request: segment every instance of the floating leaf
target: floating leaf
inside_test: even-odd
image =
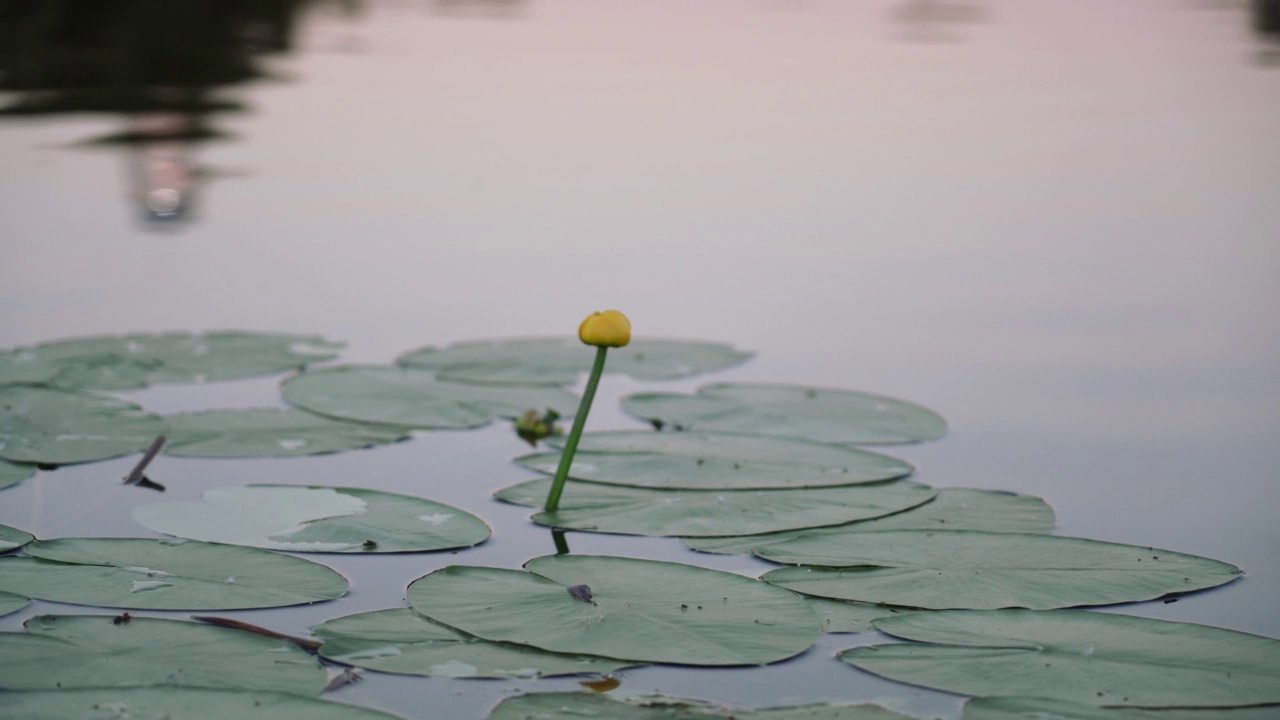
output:
[[[579,401],[574,395],[558,388],[503,387],[472,385],[437,381],[431,372],[419,369],[368,365],[329,368],[295,375],[281,384],[284,400],[309,411],[342,420],[377,423],[419,428],[466,428],[484,426],[495,417],[514,418],[530,408],[552,408],[564,416],[573,415]]]
[[[897,644],[859,647],[842,651],[840,658],[858,668],[899,681],[964,694],[984,696],[1041,696],[1091,704],[1154,707],[1226,707],[1280,702],[1280,640],[1219,628],[1090,611],[997,610],[912,613],[876,621],[876,627],[894,636],[929,644]]]
[[[401,365],[438,371],[440,379],[458,382],[541,385],[565,385],[574,383],[580,375],[590,370],[595,353],[576,338],[558,337],[554,338],[522,338],[458,342],[443,348],[428,347],[409,352],[396,360]],[[625,375],[642,380],[671,380],[723,369],[745,362],[753,354],[735,349],[726,344],[698,341],[659,339],[635,339],[625,347],[612,349],[604,372]]]
[[[574,693],[559,692],[528,694],[505,699],[488,715],[488,720],[578,720],[584,717],[597,717],[612,720],[825,720],[911,720],[910,718],[879,706],[870,704],[848,705],[810,705],[746,710],[715,705],[704,701],[655,696],[619,700],[597,693]]]
[[[356,614],[331,620],[313,629],[312,634],[324,641],[319,654],[331,660],[383,672],[454,678],[519,678],[613,672],[632,663],[591,656],[553,653],[526,646],[485,641],[436,623],[409,609],[394,609]]]
[[[0,616],[8,615],[21,609],[30,603],[30,599],[25,596],[7,592],[0,591]],[[3,677],[0,675],[0,685],[3,685]]]
[[[905,610],[881,605],[842,601],[808,596],[806,600],[823,621],[823,631],[830,634],[845,633],[864,633],[874,631],[873,621],[900,614]]]
[[[719,433],[660,433],[645,431],[596,432],[583,435],[569,473],[571,478],[598,483],[643,487],[736,490],[774,488],[826,487],[875,482],[906,476],[915,469],[907,462],[884,455],[840,446],[789,439]],[[517,458],[517,464],[548,474],[555,474],[560,458],[560,453],[536,453]],[[561,446],[565,439],[551,438],[549,444]]]
[[[133,518],[154,531],[206,541],[301,552],[368,553],[432,551],[473,546],[489,538],[490,530],[482,520],[455,507],[418,497],[354,488],[256,484],[213,489],[205,493],[201,502],[168,502],[137,506],[133,511]]]
[[[27,544],[34,540],[34,537],[29,533],[4,525],[0,525],[0,553],[8,552]]]
[[[804,439],[831,443],[884,444],[913,443],[939,439],[946,433],[946,421],[934,411],[902,400],[854,391],[794,385],[751,383],[720,383],[700,387],[695,395],[666,393],[639,393],[622,398],[622,408],[631,415],[650,422],[680,430],[731,432]]]
[[[343,345],[315,336],[238,332],[172,333],[79,338],[46,343],[28,348],[19,348],[0,354],[0,381],[13,382],[10,378],[34,382],[43,382],[69,388],[108,390],[135,388],[158,383],[183,383],[231,379],[271,374],[301,367],[308,363],[332,359]]]
[[[936,493],[931,487],[908,481],[893,481],[884,483],[821,488],[743,491],[669,490],[607,485],[585,482],[569,482],[556,513],[539,512],[532,517],[536,523],[553,527],[605,533],[659,536],[721,536],[736,533],[759,533],[838,524],[894,513],[928,501]],[[542,507],[550,487],[550,479],[537,479],[506,488],[495,494],[497,500],[530,507]]]
[[[178,541],[123,538],[70,538],[32,542],[23,549],[32,557],[0,557],[0,589],[50,601],[103,607],[166,610],[216,610],[273,607],[303,604],[340,598],[349,587],[344,577],[327,567],[305,559],[258,549],[182,540]]]
[[[20,690],[173,686],[267,690],[307,695],[318,695],[326,685],[326,672],[310,654],[290,643],[247,632],[191,622],[153,618],[100,615],[41,615],[25,622],[27,633],[0,632],[0,680],[7,689]]]
[[[224,720],[228,718],[255,720],[396,720],[398,716],[370,709],[298,695],[269,692],[168,687],[118,689],[102,688],[49,691],[20,691],[0,693],[0,713],[13,720],[109,720],[178,718],[182,720]]]
[[[523,644],[555,652],[588,654],[637,661],[713,666],[756,665],[779,661],[805,651],[821,632],[816,615],[800,597],[746,577],[730,573],[674,563],[613,557],[565,555],[535,558],[524,565],[527,571],[449,565],[413,582],[408,589],[409,601],[419,613],[463,631],[489,640]]]
[[[169,432],[164,454],[177,456],[231,458],[290,457],[330,453],[391,443],[408,438],[411,432],[407,429],[391,426],[339,421],[302,411],[269,409],[245,409],[241,410],[219,410],[166,416]]]
[[[1280,706],[1274,705],[1260,707],[1196,709],[1176,708],[1152,709],[1121,707],[1101,707],[1060,700],[1041,698],[1009,698],[989,697],[972,699],[966,703],[962,720],[1230,720],[1274,720],[1280,713]]]
[[[799,592],[822,597],[931,609],[990,609],[1014,607],[1044,609],[1139,601],[1221,585],[1237,578],[1242,572],[1235,566],[1205,558],[1163,550],[1077,538],[1032,534],[905,530],[801,537],[760,547],[755,554],[773,562],[821,567],[784,568],[764,574],[764,580]]]
[[[0,460],[0,489],[4,489],[19,483],[35,474],[37,469],[35,465],[12,463],[4,460]]]
[[[57,465],[106,459],[132,453],[146,448],[165,428],[162,418],[144,412],[140,406],[111,396],[82,391],[23,385],[0,386],[0,455],[11,461]]]
[[[685,544],[695,551],[722,554],[749,554],[759,547],[805,535],[838,535],[848,532],[918,529],[976,530],[990,532],[1047,533],[1052,530],[1055,521],[1053,509],[1040,498],[1006,492],[955,488],[939,489],[936,497],[929,502],[899,513],[839,526],[756,535],[683,539]]]

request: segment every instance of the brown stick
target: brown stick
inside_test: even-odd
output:
[[[309,652],[316,652],[322,646],[322,642],[283,634],[258,626],[232,619],[212,616],[191,616],[193,620],[219,626],[242,630],[272,638],[286,641],[294,644]]]

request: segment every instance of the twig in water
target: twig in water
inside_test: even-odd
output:
[[[197,621],[224,627],[242,630],[264,636],[289,642],[309,652],[315,653],[322,645],[320,641],[292,636],[280,633],[258,626],[232,619],[213,616],[193,616],[192,619]]]
[[[165,443],[167,438],[163,435],[159,435],[148,448],[139,462],[123,480],[124,485],[137,485],[144,488],[152,489],[162,492],[166,490],[164,486],[149,479],[144,473],[146,468],[158,454]]]

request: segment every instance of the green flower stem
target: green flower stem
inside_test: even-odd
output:
[[[607,347],[598,345],[595,361],[570,432],[567,438],[561,455],[560,462],[544,507],[545,512],[553,512],[557,509],[570,468],[605,364]]]

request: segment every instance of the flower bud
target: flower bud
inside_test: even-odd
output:
[[[595,312],[584,320],[579,329],[579,338],[585,344],[601,347],[623,347],[630,343],[631,329],[630,322],[624,314],[615,310],[607,310],[603,312]]]

